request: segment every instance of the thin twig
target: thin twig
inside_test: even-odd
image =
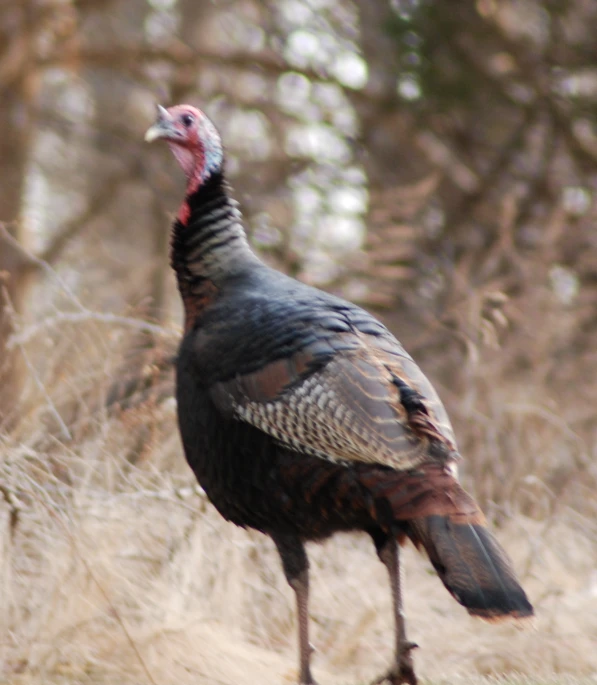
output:
[[[64,519],[64,515],[60,517],[59,513],[34,492],[31,492],[32,496],[46,509],[51,517],[58,522],[65,532],[69,539],[76,555],[83,564],[89,576],[96,585],[109,607],[112,614],[120,625],[125,636],[143,670],[149,682],[153,685],[158,685],[153,677],[123,619],[121,615],[111,600],[109,595],[99,580],[94,573],[92,567],[87,561],[79,549],[76,539]]]
[[[75,217],[65,224],[59,233],[38,257],[37,264],[43,263],[52,264],[58,259],[72,238],[74,238],[107,203],[115,196],[116,192],[121,185],[131,174],[131,169],[127,168],[125,172],[115,176],[105,183],[96,195],[91,198],[86,209],[82,214]]]
[[[121,316],[106,312],[95,312],[85,307],[69,286],[62,279],[56,271],[46,260],[31,253],[23,248],[20,244],[8,231],[4,225],[0,222],[0,237],[21,252],[27,259],[27,263],[34,264],[44,270],[50,277],[54,279],[77,307],[80,312],[62,312],[47,318],[38,324],[32,325],[12,335],[9,339],[6,348],[10,349],[28,342],[38,333],[49,328],[65,322],[78,323],[93,321],[115,325],[119,325],[163,336],[174,336],[176,332],[162,326],[130,317]]]
[[[0,237],[21,253],[27,258],[27,264],[32,264],[40,268],[49,276],[56,281],[63,291],[80,310],[85,311],[86,309],[71,289],[51,266],[51,265],[41,258],[27,250],[9,233],[4,224],[0,223]]]
[[[131,317],[117,315],[107,312],[98,312],[83,308],[82,312],[62,312],[46,318],[39,323],[31,325],[10,337],[7,345],[8,349],[27,343],[38,334],[48,329],[64,323],[72,323],[77,324],[91,321],[131,328],[141,331],[169,337],[177,335],[176,331],[162,326]]]
[[[23,345],[17,342],[15,345],[11,344],[12,336],[8,341],[6,348],[11,350],[14,346],[18,346],[27,367],[36,385],[41,392],[45,399],[50,412],[54,417],[59,425],[63,435],[67,440],[71,440],[71,434],[57,409],[30,359]],[[4,310],[8,316],[13,322],[16,321],[16,313],[13,306],[7,289],[2,286],[1,291],[2,298],[4,302]]]

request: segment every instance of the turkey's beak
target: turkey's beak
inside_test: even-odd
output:
[[[180,137],[180,133],[175,126],[173,116],[162,106],[157,104],[157,117],[156,121],[147,131],[145,135],[145,142],[152,142],[158,139],[170,139]]]

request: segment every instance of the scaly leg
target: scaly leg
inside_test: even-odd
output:
[[[308,560],[304,546],[299,537],[289,536],[272,536],[280,555],[285,575],[296,596],[298,622],[300,685],[316,685],[310,671],[310,658],[313,650],[309,641],[309,628],[308,605],[309,587]]]
[[[395,536],[391,535],[378,550],[379,557],[386,567],[390,576],[395,624],[395,663],[389,672],[374,681],[373,685],[378,685],[386,681],[394,685],[417,685],[417,679],[415,674],[411,651],[417,647],[415,643],[407,641],[401,589],[402,576],[399,557],[400,547]]]

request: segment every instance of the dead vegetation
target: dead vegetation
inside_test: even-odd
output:
[[[33,338],[22,332],[21,343],[37,376],[30,378],[19,419],[2,438],[0,521],[1,564],[0,588],[3,682],[27,685],[46,683],[184,683],[293,682],[296,675],[294,608],[273,547],[265,537],[225,523],[207,501],[184,462],[178,440],[169,362],[178,333],[167,331],[132,354],[129,345],[134,319],[118,318],[109,323],[92,315],[61,323],[60,329],[42,320]],[[594,477],[585,442],[571,427],[565,413],[549,410],[550,399],[513,379],[503,380],[489,364],[461,397],[454,392],[446,397],[467,457],[463,474],[468,487],[483,493],[492,516],[500,525],[498,536],[512,556],[538,612],[535,623],[522,631],[511,625],[490,626],[473,620],[448,596],[426,561],[410,548],[406,554],[407,608],[411,633],[422,647],[416,658],[422,676],[432,683],[478,683],[482,676],[504,675],[521,684],[593,682],[597,669],[597,550],[592,491]],[[387,580],[367,538],[341,535],[321,546],[312,546],[315,673],[321,683],[367,683],[390,660],[391,636]]]
[[[293,602],[271,543],[259,534],[243,531],[221,520],[198,487],[182,456],[176,425],[171,362],[179,335],[177,328],[147,323],[135,315],[93,311],[50,270],[53,291],[37,309],[35,322],[17,323],[10,345],[22,355],[27,371],[23,394],[0,433],[0,631],[4,682],[25,685],[48,683],[183,683],[293,682],[296,676]],[[391,312],[385,317],[437,385],[452,417],[463,454],[462,477],[498,528],[498,536],[513,558],[537,611],[537,620],[523,631],[511,625],[490,626],[473,620],[449,597],[426,562],[410,548],[406,553],[406,600],[411,634],[422,648],[416,656],[419,671],[428,683],[500,683],[534,685],[595,682],[597,671],[597,555],[594,363],[591,292],[580,274],[571,300],[559,292],[567,270],[554,271],[554,254],[571,247],[564,214],[554,216],[546,247],[526,253],[514,249],[507,238],[478,254],[466,250],[444,284],[441,310],[412,305],[410,321]],[[367,538],[342,535],[311,550],[313,581],[314,670],[320,683],[364,683],[383,670],[391,656],[388,580]],[[581,242],[575,246],[578,264],[592,264]],[[512,230],[513,215],[499,225],[504,234]]]
[[[279,0],[75,2],[22,0],[0,8],[0,234],[0,682],[13,685],[293,683],[297,672],[293,601],[269,540],[221,521],[202,494],[183,460],[176,427],[170,363],[178,336],[178,301],[167,263],[167,225],[180,197],[182,180],[165,161],[144,153],[141,142],[156,103],[187,100],[205,107],[223,129],[232,176],[254,242],[275,265],[377,309],[431,378],[450,412],[463,455],[462,480],[484,506],[537,608],[537,621],[525,631],[475,622],[449,597],[428,566],[411,548],[405,553],[407,608],[419,672],[432,684],[574,685],[597,682],[597,388],[596,97],[595,43],[597,4],[586,0],[470,2],[359,0],[289,3]],[[390,661],[391,639],[388,580],[367,539],[345,535],[312,549],[314,670],[321,685],[367,683]],[[340,223],[363,235],[364,243],[350,251],[332,230]],[[307,61],[297,37],[319,47]],[[366,82],[339,79],[360,73]]]

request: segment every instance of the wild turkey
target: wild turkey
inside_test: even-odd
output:
[[[394,665],[377,682],[416,684],[411,651],[417,645],[407,641],[402,610],[398,547],[407,538],[426,552],[446,588],[471,614],[487,620],[528,617],[534,613],[506,555],[488,529],[478,505],[458,484],[456,464],[459,456],[449,419],[433,387],[393,335],[377,320],[357,306],[299,282],[264,265],[249,248],[236,202],[231,198],[224,176],[224,156],[218,131],[204,113],[188,105],[158,109],[157,122],[146,132],[146,141],[165,139],[187,177],[186,195],[172,229],[171,258],[185,310],[185,332],[177,359],[177,394],[179,425],[187,460],[212,503],[226,520],[270,534],[279,552],[286,578],[297,596],[300,684],[312,685],[308,629],[308,562],[304,543],[323,539],[338,531],[367,531],[390,575],[396,631]]]

